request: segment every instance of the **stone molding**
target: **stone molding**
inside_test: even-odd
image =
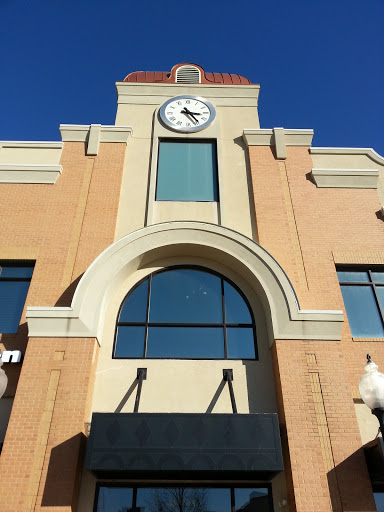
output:
[[[0,164],[0,183],[37,184],[54,184],[62,172],[62,165],[46,164]]]
[[[63,142],[82,142],[87,143],[86,155],[97,155],[100,142],[119,143],[123,143],[127,144],[132,135],[133,129],[129,126],[103,125],[98,124],[84,125],[80,125],[60,124],[60,130]]]
[[[381,166],[384,166],[384,157],[380,155],[375,151],[371,148],[353,148],[331,147],[310,147],[310,154],[337,155],[364,155]]]
[[[199,84],[187,84],[145,83],[123,82],[116,82],[116,87],[118,98],[118,104],[136,104],[153,105],[158,106],[171,97],[186,94],[205,97],[211,101],[217,107],[227,106],[250,107],[257,107],[260,85],[250,84],[245,85]]]
[[[63,149],[63,142],[49,141],[0,141],[0,148],[14,148],[19,149],[27,148],[46,149]]]
[[[185,254],[197,249],[202,257],[212,260],[213,255],[247,281],[261,300],[267,319],[270,342],[277,339],[340,340],[343,317],[342,311],[310,310],[301,310],[297,301],[295,292],[287,276],[273,257],[259,245],[241,234],[224,227],[198,222],[169,222],[146,227],[125,236],[105,249],[91,265],[80,280],[73,298],[71,307],[28,307],[26,314],[30,337],[96,337],[100,344],[104,325],[104,320],[109,301],[120,283],[138,269],[144,256],[150,256],[154,258],[166,249],[171,256],[183,247]]]
[[[313,180],[318,188],[344,188],[377,189],[379,173],[378,169],[342,169],[320,168],[312,168],[311,175]]]
[[[274,128],[272,129],[243,129],[243,138],[247,146],[275,146],[276,156],[279,159],[286,159],[286,146],[306,146],[310,148],[312,141],[314,131],[310,129],[294,129]]]

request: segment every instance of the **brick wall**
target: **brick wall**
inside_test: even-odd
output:
[[[299,511],[332,510],[376,510],[362,450],[359,430],[354,410],[353,397],[357,397],[357,387],[365,362],[365,353],[370,352],[380,368],[384,369],[384,344],[379,340],[354,340],[351,335],[345,311],[342,341],[327,342],[276,340],[272,350],[287,471],[287,483],[290,490],[291,508]],[[376,189],[318,189],[312,182],[309,174],[313,166],[308,147],[287,147],[287,159],[278,161],[270,147],[250,147],[249,150],[259,243],[275,257],[287,274],[295,289],[302,309],[345,309],[335,269],[337,263],[384,263],[384,223],[375,215],[381,206]]]
[[[98,344],[94,339],[28,339],[25,311],[27,306],[68,306],[80,277],[96,257],[114,241],[115,228],[126,144],[101,143],[97,157],[86,157],[84,143],[64,143],[61,161],[64,170],[55,185],[0,184],[0,196],[2,227],[0,234],[0,259],[34,259],[36,263],[18,333],[1,335],[0,349],[25,351],[23,365],[8,364],[3,367],[10,378],[6,396],[16,396],[0,460],[0,481],[2,485],[1,512],[45,510],[75,511],[75,506],[84,434],[84,423],[89,415]]]

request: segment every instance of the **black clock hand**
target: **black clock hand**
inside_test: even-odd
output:
[[[190,112],[185,106],[181,112],[182,113],[186,114],[192,117],[196,123],[199,123],[199,121],[195,118],[194,113]]]

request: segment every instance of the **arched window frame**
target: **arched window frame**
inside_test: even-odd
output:
[[[195,265],[174,265],[151,273],[144,277],[133,286],[125,296],[119,308],[116,322],[112,355],[113,359],[146,359],[148,335],[148,328],[152,326],[199,327],[223,327],[224,353],[224,358],[214,357],[215,358],[203,357],[150,357],[147,359],[204,360],[258,360],[258,352],[256,330],[256,326],[253,311],[247,298],[239,287],[232,281],[223,275],[208,268]],[[165,323],[150,322],[148,318],[148,311],[150,300],[151,281],[152,277],[158,274],[168,272],[177,269],[190,269],[195,270],[213,275],[217,277],[221,280],[221,290],[223,323],[208,324],[190,323],[163,322]],[[142,357],[134,356],[115,356],[117,342],[118,326],[129,326],[141,326],[145,327],[145,335],[143,353]],[[235,327],[240,328],[252,328],[255,356],[254,358],[229,358],[227,354],[227,327],[231,328]],[[149,280],[146,307],[146,322],[119,322],[121,313],[126,301],[145,280]],[[252,322],[244,324],[227,323],[225,316],[224,281],[234,288],[239,294],[248,309]]]

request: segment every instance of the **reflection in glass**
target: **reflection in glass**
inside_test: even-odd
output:
[[[186,487],[172,487],[168,488],[139,488],[137,491],[137,503],[136,501],[137,512],[231,512],[231,508],[230,489]]]
[[[147,358],[202,358],[206,359],[215,358],[224,358],[223,327],[148,327]]]
[[[175,269],[172,271],[159,273],[153,276],[151,287],[151,304],[149,318],[149,322],[176,323],[222,323],[221,279],[212,274],[191,269]]]
[[[340,282],[369,282],[369,279],[368,272],[364,271],[354,271],[339,270],[337,273],[339,281]]]
[[[0,333],[16,333],[18,329],[21,316],[27,295],[30,283],[29,281],[0,281],[0,309],[1,313],[0,322]]]
[[[384,337],[384,329],[379,314],[373,291],[371,286],[366,286],[342,285],[341,289],[348,318],[351,330],[352,336],[359,337]]]
[[[132,509],[132,505],[133,489],[125,487],[99,487],[98,501],[97,506],[97,512],[130,512]]]
[[[224,281],[224,293],[225,303],[226,323],[234,323],[238,324],[245,323],[252,323],[251,315],[247,306],[243,298],[237,290],[227,282]]]
[[[255,349],[253,329],[251,328],[245,328],[227,327],[227,354],[228,358],[233,359],[255,359]]]
[[[140,358],[143,357],[144,350],[144,346],[145,326],[119,326],[117,331],[117,335],[115,351],[115,357],[136,357]]]
[[[236,512],[270,512],[270,502],[268,490],[267,488],[237,488],[234,490],[235,494],[235,508]]]
[[[375,492],[374,495],[375,502],[377,510],[377,512],[384,512],[384,493],[382,492]]]
[[[140,487],[135,489],[116,486],[100,486],[99,488],[96,512],[232,512],[231,499],[231,488],[177,486],[171,487]],[[236,512],[271,512],[272,508],[269,488],[238,488],[232,489]]]
[[[383,283],[384,283],[384,272],[372,272],[372,278],[374,282]]]
[[[32,266],[25,266],[27,267],[19,266],[14,266],[0,265],[0,277],[3,278],[31,278],[33,273],[34,267]]]
[[[248,305],[240,293],[222,277],[207,271],[196,268],[175,268],[152,274],[128,295],[123,303],[117,325],[114,357],[150,358],[231,359],[254,359],[257,355],[254,336],[254,322]]]
[[[148,291],[148,280],[146,280],[135,288],[127,298],[121,311],[119,321],[122,322],[145,322],[146,320],[147,301]]]

